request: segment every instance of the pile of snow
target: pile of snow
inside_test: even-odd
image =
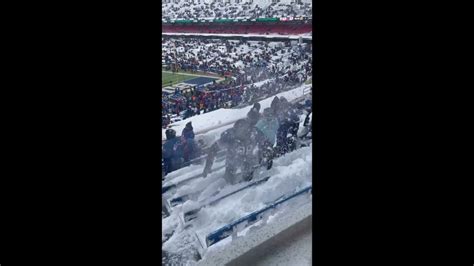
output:
[[[255,179],[270,175],[271,177],[268,181],[255,187],[251,187],[222,200],[214,205],[205,207],[199,211],[197,219],[191,221],[192,229],[184,230],[182,226],[178,225],[174,234],[163,246],[163,250],[173,253],[183,253],[190,252],[196,244],[196,238],[199,238],[202,243],[208,234],[252,212],[262,208],[284,195],[290,194],[311,184],[312,166],[312,152],[311,147],[304,147],[274,160],[274,166],[268,171],[256,176]],[[199,206],[198,200],[194,201],[187,201],[184,205],[172,208],[172,212],[182,213],[188,210]],[[214,187],[208,190],[214,190],[220,185],[226,183],[222,179],[222,172],[217,172],[210,175],[208,178],[213,180]],[[227,245],[231,242],[231,238],[229,237],[208,248],[208,251]],[[188,184],[188,188],[182,187],[178,188],[177,194],[181,194],[181,189],[189,190],[189,187],[199,185],[203,182],[204,178],[200,178]],[[302,200],[308,200],[304,198],[288,203],[295,205],[302,204]],[[235,189],[243,184],[238,184],[231,186],[227,186],[226,189],[231,190]],[[166,226],[172,226],[169,221],[163,224],[163,230],[169,230]],[[270,217],[266,223],[270,224],[278,220]],[[244,236],[249,229],[239,236]],[[191,242],[191,236],[195,238]],[[285,209],[291,208],[287,206]],[[258,223],[254,225],[258,227]],[[192,235],[191,231],[196,235]]]
[[[236,264],[237,262],[244,263],[239,257],[244,255],[247,262],[250,260],[254,265],[310,265],[311,257],[312,254],[311,249],[312,245],[311,240],[312,235],[311,230],[306,229],[303,235],[292,235],[290,240],[281,237],[280,232],[312,216],[312,201],[289,205],[285,208],[278,209],[276,213],[270,216],[266,224],[262,219],[251,227],[244,229],[236,238],[230,237],[219,242],[207,250],[202,260],[197,263],[197,265],[247,265],[245,264]],[[271,238],[271,248],[266,250],[262,253],[252,253],[258,257],[250,258],[246,256],[250,250],[262,244]],[[274,244],[279,241],[279,245]],[[257,247],[261,250],[261,247]]]
[[[271,176],[268,181],[255,187],[251,187],[241,192],[222,200],[218,204],[204,208],[199,213],[199,218],[193,225],[197,234],[205,238],[210,233],[217,229],[238,219],[254,211],[265,207],[268,203],[273,202],[283,195],[291,194],[311,184],[312,162],[311,147],[306,147],[288,154],[274,161],[274,167],[269,171],[263,174]],[[190,200],[189,204],[193,204]]]

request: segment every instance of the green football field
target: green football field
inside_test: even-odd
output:
[[[196,76],[194,76],[178,73],[174,73],[162,71],[162,87],[173,85],[190,79],[196,78]]]

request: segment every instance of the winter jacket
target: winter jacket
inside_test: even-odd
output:
[[[193,128],[192,126],[186,126],[183,130],[181,136],[182,136],[187,139],[194,139],[195,133],[194,135]]]
[[[268,141],[273,145],[275,144],[277,132],[279,125],[278,120],[275,118],[263,118],[256,124],[256,128],[262,132]]]
[[[253,125],[254,125],[259,121],[261,116],[257,109],[253,108],[248,112],[247,117],[251,123]]]
[[[179,169],[181,160],[182,156],[183,157],[181,144],[178,138],[174,137],[175,138],[169,139],[164,143],[163,148],[163,159],[165,167],[165,172],[168,173],[175,170]]]
[[[271,103],[271,107],[275,114],[277,112],[279,103],[279,99],[276,97],[275,96]]]

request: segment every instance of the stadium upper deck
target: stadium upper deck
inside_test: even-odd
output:
[[[183,19],[186,20],[209,19],[231,19],[240,18],[245,19],[268,18],[290,17],[303,16],[312,18],[312,4],[311,0],[162,0],[162,19],[166,21]]]

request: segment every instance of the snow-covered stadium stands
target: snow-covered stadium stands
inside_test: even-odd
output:
[[[282,23],[232,23],[232,25],[215,23],[210,24],[206,23],[178,24],[162,24],[162,31],[168,33],[219,33],[242,34],[257,34],[264,35],[269,34],[294,35],[309,34],[312,30],[312,23],[295,23],[286,22]]]
[[[290,17],[301,16],[312,17],[312,0],[162,0],[162,19],[166,21],[171,20],[192,20],[203,19],[207,20],[220,19],[228,19],[243,18],[248,19]]]

